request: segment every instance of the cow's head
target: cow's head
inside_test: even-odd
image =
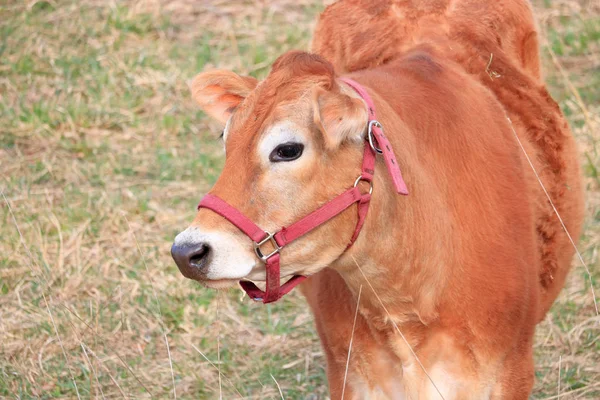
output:
[[[301,52],[290,52],[280,57],[274,64],[268,77],[262,82],[227,71],[214,71],[202,73],[195,78],[192,85],[193,97],[205,112],[224,124],[223,139],[226,156],[225,166],[211,193],[228,202],[265,230],[273,232],[294,222],[350,187],[360,172],[365,131],[368,117],[365,103],[352,89],[336,79],[332,65],[318,56]],[[254,253],[252,241],[227,220],[207,209],[201,208],[191,226],[176,237],[172,251],[175,261],[184,275],[216,288],[227,287],[242,279],[265,281],[265,267]],[[343,253],[354,230],[356,222],[356,211],[347,211],[282,249],[281,276],[310,275],[329,265]]]

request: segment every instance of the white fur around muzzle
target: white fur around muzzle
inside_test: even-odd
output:
[[[216,232],[204,231],[198,227],[189,227],[175,237],[174,244],[178,246],[188,245],[188,246],[204,244],[209,246],[212,252],[210,263],[207,267],[205,276],[207,280],[235,279],[235,280],[247,277],[255,266],[257,261],[256,256],[241,244],[238,238],[234,235],[222,232]]]

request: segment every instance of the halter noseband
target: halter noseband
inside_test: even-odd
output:
[[[240,281],[240,285],[252,299],[266,303],[277,301],[304,280],[306,276],[296,275],[280,286],[280,252],[286,245],[335,217],[354,203],[358,203],[358,221],[347,248],[355,242],[365,221],[372,192],[375,163],[377,154],[383,154],[385,163],[397,193],[407,195],[408,191],[402,176],[391,146],[384,134],[382,125],[376,120],[375,106],[370,96],[360,84],[348,78],[340,78],[360,95],[367,105],[369,116],[367,142],[365,143],[361,173],[355,181],[353,187],[347,190],[319,208],[288,227],[284,227],[275,233],[270,233],[260,228],[234,207],[216,196],[208,194],[199,202],[198,209],[207,208],[222,216],[246,234],[254,243],[255,254],[266,266],[266,287],[264,292],[251,281]],[[361,193],[358,184],[362,181],[369,183],[370,187],[368,193]],[[266,255],[261,251],[262,246],[269,242],[274,249]]]

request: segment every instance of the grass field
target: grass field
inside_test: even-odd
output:
[[[197,202],[218,176],[223,160],[218,127],[195,108],[186,83],[208,65],[262,77],[278,54],[293,48],[307,49],[316,15],[324,7],[321,1],[132,0],[120,1],[86,0],[16,1],[0,0],[0,267],[0,398],[175,398],[199,399],[222,398],[328,399],[323,356],[308,308],[298,292],[273,305],[254,304],[238,290],[217,294],[181,277],[169,254],[172,238],[192,220]],[[542,54],[548,85],[567,116],[579,143],[587,193],[586,229],[579,246],[600,291],[600,4],[596,1],[545,1],[534,3],[543,38]],[[566,288],[545,321],[539,325],[536,341],[536,399],[600,399],[600,318],[595,314],[586,271],[576,260]]]

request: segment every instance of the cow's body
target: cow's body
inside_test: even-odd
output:
[[[431,192],[418,197],[436,202],[415,226],[401,221],[396,228],[404,239],[415,229],[421,237],[423,226],[430,223],[432,236],[422,242],[423,254],[414,258],[415,242],[395,245],[412,251],[402,257],[395,252],[389,260],[376,262],[377,257],[364,258],[365,268],[386,264],[399,275],[383,274],[374,287],[386,292],[393,289],[403,301],[387,307],[392,315],[401,314],[408,322],[400,328],[419,350],[420,357],[447,398],[527,398],[533,379],[531,351],[534,322],[544,316],[563,284],[573,251],[511,131],[504,117],[508,115],[574,238],[580,233],[583,206],[575,144],[560,112],[541,84],[536,33],[528,2],[516,0],[493,2],[472,1],[388,2],[347,1],[336,2],[321,16],[312,47],[330,60],[339,72],[376,68],[381,62],[395,65],[379,68],[379,83],[374,72],[362,72],[379,88],[407,86],[402,97],[390,92],[390,101],[413,136],[415,153],[429,175],[424,179],[432,185]],[[390,398],[436,398],[423,395],[422,387],[430,384],[392,326],[375,333],[368,317],[379,307],[376,303],[371,308],[363,306],[354,343],[355,361],[347,384],[359,399],[366,393],[385,391]],[[302,288],[313,310],[329,361],[329,379],[334,399],[341,390],[346,361],[351,326],[340,322],[352,320],[354,294],[335,271],[323,271]],[[432,268],[452,282],[452,271],[460,271],[459,277],[444,290],[437,290],[423,278],[411,288],[404,278]],[[455,105],[483,98],[489,109],[474,104],[471,113],[456,110]],[[393,369],[389,361],[396,345],[405,357]],[[445,254],[457,256],[454,261],[429,259],[445,245]],[[324,305],[334,300],[348,305],[342,313]],[[396,83],[390,84],[382,74],[394,67]],[[430,310],[433,291],[440,296],[434,311]],[[390,250],[377,246],[373,254],[388,254]],[[432,51],[410,53],[424,44]],[[411,65],[401,77],[399,65]],[[482,126],[464,118],[470,113]],[[425,307],[418,306],[420,296],[427,299]],[[337,30],[347,30],[346,35],[332,35]],[[399,141],[396,148],[406,148],[406,141]],[[409,373],[398,365],[411,365]],[[371,370],[363,365],[380,365]],[[424,187],[416,182],[408,187]]]
[[[357,218],[352,208],[281,251],[282,276],[297,274],[313,275],[301,288],[311,306],[326,355],[332,399],[361,399],[436,399],[440,390],[445,399],[527,399],[533,383],[532,333],[562,287],[573,251],[514,135],[521,139],[573,238],[579,235],[582,217],[582,193],[574,141],[559,110],[540,82],[538,60],[517,45],[524,39],[525,48],[537,40],[512,22],[501,25],[501,40],[479,41],[483,25],[473,24],[478,34],[471,36],[428,34],[427,16],[420,10],[414,27],[402,27],[407,39],[383,60],[373,60],[365,50],[369,39],[353,40],[352,25],[345,24],[343,12],[336,18],[335,7],[326,11],[315,36],[315,48],[332,62],[333,68],[320,58],[299,52],[281,56],[262,85],[221,71],[199,75],[194,85],[195,98],[204,109],[228,124],[226,131],[227,161],[223,174],[212,191],[266,229],[284,227],[343,191],[354,181],[361,160],[366,112],[358,95],[338,81],[333,71],[355,71],[348,76],[362,84],[374,99],[377,114],[395,151],[411,195],[403,197],[394,192],[382,161],[377,164],[370,210],[359,238],[350,249],[344,250]],[[264,268],[253,262],[250,243],[231,224],[207,210],[200,210],[195,223],[176,239],[176,246],[202,242],[201,263],[179,268],[203,268],[195,278],[218,288],[238,278],[264,279]],[[305,155],[290,163],[270,163],[265,155],[280,141],[305,142]],[[426,2],[437,19],[441,18],[440,3],[462,11],[487,1]],[[524,1],[498,2],[509,16],[531,11]],[[333,30],[338,23],[343,51],[324,36],[323,23]],[[351,335],[354,342],[344,390],[344,378]],[[351,333],[359,291],[362,295],[355,330]],[[484,55],[488,46],[494,54],[491,70]],[[354,42],[357,54],[365,55],[348,60]],[[397,1],[395,15],[407,5]],[[246,265],[240,273],[231,266]],[[362,2],[347,1],[359,8]]]
[[[544,202],[537,182],[514,137],[501,104],[487,89],[461,71],[460,66],[438,58],[430,51],[418,50],[385,67],[358,73],[354,77],[378,94],[378,112],[394,147],[400,155],[404,175],[412,194],[407,198],[396,198],[385,179],[376,182],[377,193],[386,192],[382,202],[392,202],[396,206],[374,204],[358,244],[332,267],[342,272],[343,280],[336,272],[324,271],[310,279],[303,289],[311,305],[328,358],[329,377],[333,398],[338,398],[342,385],[358,287],[363,284],[363,299],[350,367],[349,386],[359,392],[390,389],[388,394],[395,393],[399,385],[405,388],[408,398],[436,398],[418,396],[429,383],[392,324],[379,322],[385,317],[378,301],[349,256],[354,256],[428,371],[437,371],[432,378],[446,388],[445,398],[474,399],[493,397],[510,399],[527,398],[533,378],[532,340],[535,324],[549,304],[539,279],[543,269],[536,226],[536,208]],[[573,235],[578,235],[581,208],[577,196],[571,208],[561,207]],[[558,266],[566,272],[571,253],[566,236],[558,240],[565,254]],[[579,196],[579,177],[574,173],[564,181]],[[576,158],[572,152],[571,169],[576,172]]]
[[[388,62],[423,44],[434,47],[442,59],[455,61],[470,75],[491,90],[515,125],[557,208],[569,211],[576,202],[581,210],[582,194],[579,189],[568,186],[568,181],[578,174],[578,163],[575,156],[575,145],[566,122],[541,81],[537,33],[529,2],[525,0],[503,0],[491,2],[479,0],[438,0],[420,1],[398,0],[342,0],[333,4],[322,14],[313,39],[313,50],[328,59],[340,73],[344,73],[375,68],[383,62]],[[563,230],[548,201],[538,201],[536,207],[536,228],[539,233],[539,247],[543,258],[540,278],[543,288],[544,305],[541,314],[545,314],[563,284],[572,252],[566,249],[572,246],[564,235],[556,235]],[[581,220],[580,215],[574,210],[572,222]],[[535,195],[545,197],[541,190]],[[575,235],[580,231],[573,226]]]

